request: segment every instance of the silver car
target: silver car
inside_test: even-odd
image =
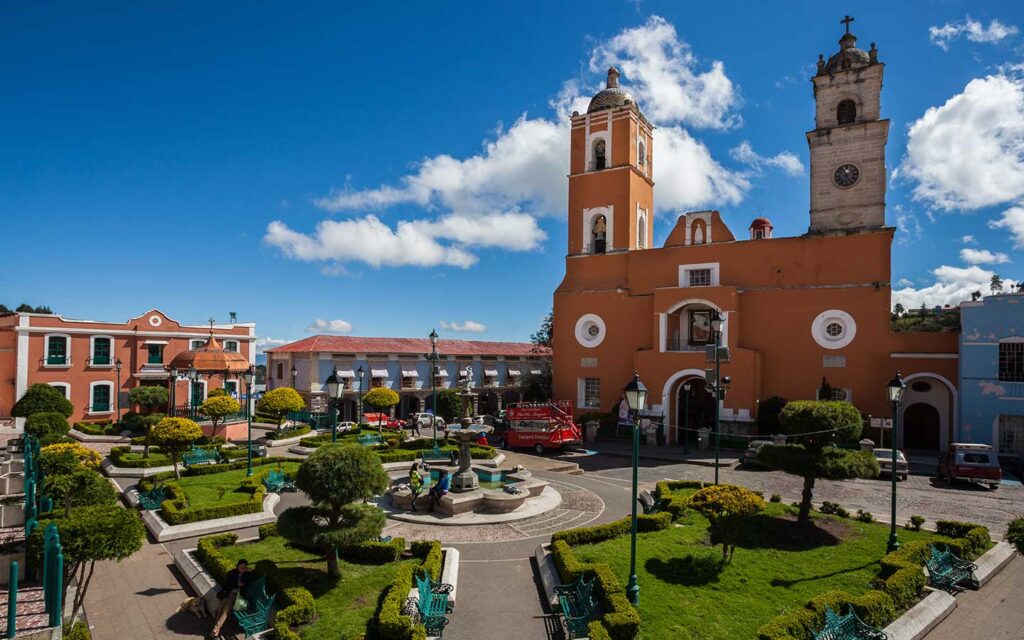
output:
[[[880,477],[884,475],[888,475],[892,473],[892,450],[885,448],[876,448],[873,451],[880,468]],[[909,473],[909,465],[907,460],[902,452],[897,450],[897,457],[896,468],[898,480],[907,480]]]
[[[773,442],[769,440],[753,440],[748,445],[748,446],[742,455],[741,464],[746,467],[765,466],[757,459],[758,450],[763,446],[773,444]]]

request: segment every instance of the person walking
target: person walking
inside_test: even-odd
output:
[[[419,427],[419,416],[415,414],[410,417],[409,424],[412,437],[413,436],[420,437],[421,435]]]
[[[240,559],[237,563],[235,568],[228,572],[217,596],[220,601],[215,617],[215,623],[209,638],[214,639],[221,638],[221,630],[229,615],[235,608],[240,593],[257,578],[254,573],[249,567],[246,559]]]
[[[419,470],[419,464],[414,462],[409,472],[409,486],[412,493],[411,511],[416,512],[416,501],[423,488],[424,482],[423,478]]]
[[[438,482],[429,490],[428,494],[432,501],[432,505],[436,508],[440,507],[442,497],[448,493],[450,486],[450,477],[448,471],[442,469],[440,472],[440,476]]]

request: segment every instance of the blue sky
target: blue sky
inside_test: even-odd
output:
[[[694,3],[592,2],[586,11],[567,3],[391,3],[387,12],[370,3],[4,3],[0,8],[0,78],[0,211],[4,224],[0,302],[46,304],[67,316],[121,320],[156,306],[183,322],[225,321],[230,310],[272,340],[299,339],[315,331],[404,336],[426,335],[435,325],[444,336],[521,341],[536,329],[564,272],[567,112],[584,106],[613,61],[655,124],[655,242],[663,241],[676,214],[687,209],[718,208],[739,236],[754,216],[769,215],[779,235],[799,235],[808,224],[807,149],[803,133],[814,126],[810,78],[818,53],[833,54],[841,31],[839,9],[824,3]],[[865,49],[874,41],[886,66],[882,113],[890,119],[888,222],[900,227],[892,259],[898,300],[910,305],[952,302],[985,284],[993,271],[1012,281],[1024,278],[1024,4],[946,1],[926,3],[858,2],[852,29]]]

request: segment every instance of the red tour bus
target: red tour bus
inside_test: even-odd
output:
[[[498,441],[497,445],[509,448],[518,447],[532,447],[536,453],[543,453],[545,449],[562,449],[569,445],[582,443],[582,432],[580,427],[573,422],[571,401],[559,401],[542,403],[515,403],[508,406],[505,415],[505,424],[503,429],[497,429],[494,435]]]

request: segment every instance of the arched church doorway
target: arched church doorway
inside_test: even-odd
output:
[[[684,436],[689,446],[694,446],[697,441],[697,430],[703,428],[713,428],[715,404],[713,397],[706,387],[705,381],[701,378],[693,377],[680,381],[677,387],[675,431],[677,435],[675,442],[677,446],[682,446]]]
[[[939,450],[941,446],[940,430],[941,424],[939,411],[931,405],[922,402],[918,402],[907,407],[903,415],[903,445],[905,449],[916,450]]]

